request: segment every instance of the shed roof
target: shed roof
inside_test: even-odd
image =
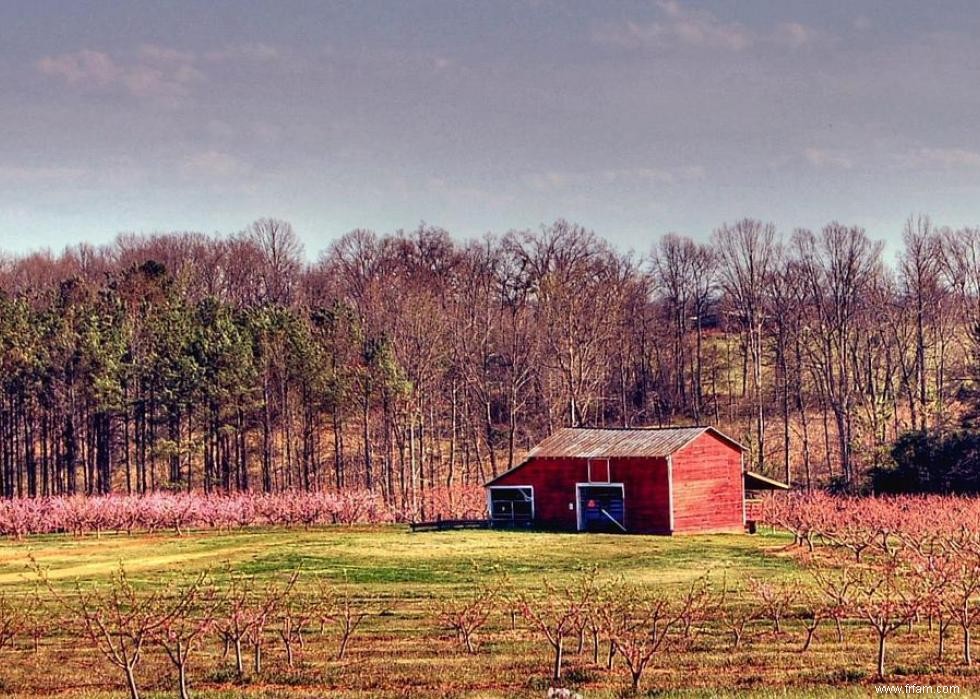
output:
[[[744,482],[746,490],[789,490],[791,485],[749,470],[744,471]]]
[[[741,444],[712,427],[704,426],[689,427],[639,428],[561,428],[541,442],[528,453],[528,459],[535,457],[605,458],[646,457],[666,457],[676,452],[704,433],[711,432],[740,450],[745,450]]]

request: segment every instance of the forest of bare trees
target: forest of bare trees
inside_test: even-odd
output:
[[[393,503],[415,499],[429,488],[481,482],[515,464],[530,445],[560,425],[625,426],[712,423],[746,443],[751,467],[803,486],[862,487],[869,469],[887,464],[892,443],[905,432],[959,428],[970,412],[980,306],[980,229],[950,231],[920,217],[909,220],[894,265],[863,229],[839,224],[782,235],[770,224],[748,219],[721,226],[704,243],[672,233],[653,240],[643,256],[625,254],[591,231],[562,220],[538,229],[462,242],[434,226],[386,235],[353,230],[311,261],[289,223],[266,218],[229,237],[189,233],[120,236],[109,246],[76,245],[62,252],[0,257],[0,486],[5,496],[181,490],[371,489]]]

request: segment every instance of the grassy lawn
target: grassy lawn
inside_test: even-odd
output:
[[[386,595],[443,595],[496,569],[516,581],[534,586],[544,578],[583,571],[596,564],[605,576],[626,576],[633,581],[654,584],[683,584],[711,569],[737,578],[752,576],[793,576],[799,574],[791,556],[766,554],[787,544],[786,538],[723,535],[680,538],[602,535],[574,535],[531,532],[481,531],[414,533],[400,527],[303,530],[267,529],[228,533],[193,533],[178,537],[168,534],[72,538],[56,535],[0,544],[0,589],[18,589],[35,579],[28,566],[30,553],[55,581],[96,580],[106,577],[122,563],[133,576],[157,580],[161,576],[192,573],[203,569],[228,570],[264,577],[296,570],[358,584],[368,592]]]
[[[295,668],[287,668],[275,640],[269,640],[265,672],[238,685],[217,641],[211,641],[190,671],[196,697],[261,697],[291,699],[327,696],[366,699],[413,696],[478,699],[545,696],[548,686],[548,647],[529,629],[512,630],[504,615],[494,618],[476,655],[465,654],[429,611],[441,600],[471,590],[475,583],[504,573],[516,586],[539,589],[546,578],[559,584],[596,564],[604,577],[679,589],[708,570],[715,582],[761,577],[810,585],[809,577],[785,549],[789,539],[775,535],[741,536],[658,537],[471,531],[412,534],[401,528],[334,528],[305,531],[265,529],[231,533],[108,535],[80,539],[58,536],[0,542],[0,590],[10,598],[32,591],[35,581],[28,564],[32,555],[58,587],[103,580],[121,564],[141,586],[208,568],[219,578],[234,572],[266,579],[302,570],[301,586],[319,577],[351,585],[359,597],[384,600],[387,614],[370,618],[353,639],[347,659],[334,661],[335,637],[313,633]],[[873,643],[866,628],[850,627],[844,644],[837,644],[827,626],[806,655],[800,655],[801,623],[791,619],[778,636],[763,621],[753,626],[743,647],[732,651],[721,629],[705,632],[692,650],[661,657],[644,678],[650,696],[711,696],[872,696]],[[0,653],[0,696],[124,697],[118,674],[91,650],[66,637],[47,640],[36,655],[24,643]],[[895,684],[960,684],[962,697],[978,687],[980,676],[957,664],[955,635],[950,637],[948,664],[937,667],[933,635],[923,626],[894,640],[891,659]],[[629,684],[625,672],[592,666],[590,651],[579,654],[572,640],[567,660],[567,683],[588,698],[618,698]],[[137,673],[149,696],[174,696],[171,668],[153,648]]]

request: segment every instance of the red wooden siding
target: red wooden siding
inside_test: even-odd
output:
[[[709,431],[672,455],[674,532],[744,531],[743,502],[744,497],[741,459],[739,450]]]
[[[576,504],[576,483],[588,483],[588,458],[533,458],[527,463],[494,481],[494,485],[529,485],[534,487],[535,511],[535,523],[542,527],[573,530],[577,530],[577,511],[569,508],[569,504]],[[667,476],[666,458],[612,458],[609,467],[609,482],[624,484],[626,523],[628,531],[638,533],[670,533]],[[605,483],[605,463],[595,474]]]

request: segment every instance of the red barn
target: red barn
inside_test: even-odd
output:
[[[488,505],[494,525],[524,524],[559,530],[647,533],[744,532],[745,525],[745,494],[747,487],[755,489],[782,485],[743,471],[742,457],[745,447],[713,427],[606,429],[562,428],[533,448],[522,463],[486,484]]]

